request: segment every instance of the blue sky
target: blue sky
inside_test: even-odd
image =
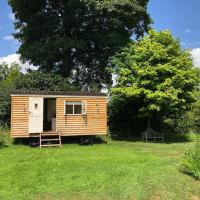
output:
[[[154,22],[153,27],[157,30],[169,29],[173,34],[176,37],[180,39],[181,44],[183,48],[196,49],[200,48],[200,25],[199,21],[200,17],[200,0],[164,0],[160,1],[156,0],[150,0],[148,9],[151,16]],[[7,5],[7,0],[0,0],[0,57],[3,57],[15,54],[20,44],[12,38],[10,34],[14,31],[13,22],[13,17],[11,12],[11,8]]]
[[[191,49],[200,47],[200,25],[199,21],[200,17],[200,0],[164,0],[160,1],[156,0],[150,0],[149,5],[149,12],[154,22],[153,27],[157,30],[170,29],[173,34],[175,37],[179,38],[183,48],[189,48]]]
[[[13,18],[12,14],[11,9],[8,5],[7,0],[0,0],[0,57],[15,53],[18,48],[19,44],[17,44],[17,41],[12,40],[11,36],[10,38],[12,32],[14,32],[13,22]]]

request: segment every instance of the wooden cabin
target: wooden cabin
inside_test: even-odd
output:
[[[88,136],[107,135],[107,98],[105,94],[99,93],[73,92],[42,91],[35,91],[19,90],[11,93],[11,137],[14,138],[40,137],[40,146],[42,146],[45,141],[49,142],[51,140],[58,140],[61,146],[61,136]],[[58,138],[54,138],[53,136],[58,136]]]

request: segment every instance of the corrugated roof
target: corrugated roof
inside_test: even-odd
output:
[[[20,95],[24,94],[25,95],[53,95],[57,96],[55,95],[61,96],[59,95],[68,96],[106,96],[106,94],[105,93],[93,92],[76,91],[56,91],[40,90],[28,90],[24,89],[22,90],[16,90],[11,93],[11,95],[18,95],[16,94]]]

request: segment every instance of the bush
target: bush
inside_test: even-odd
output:
[[[13,141],[10,137],[9,134],[9,129],[8,125],[4,124],[0,124],[0,148],[7,147],[7,146],[11,146]]]
[[[138,113],[140,101],[134,101],[133,103],[132,99],[124,97],[125,96],[114,96],[110,99],[109,104],[108,111],[109,119],[109,123],[110,133],[112,137],[117,137],[122,138],[127,137],[125,138],[134,137],[140,137],[140,133],[145,130],[146,126],[143,124],[147,124],[146,123],[145,119],[142,119],[138,117]]]
[[[182,170],[183,172],[192,176],[195,177],[195,178],[200,180],[200,146],[197,146],[195,149],[187,151],[185,154],[182,165]]]
[[[0,134],[4,132],[5,133],[7,133],[9,131],[9,127],[8,124],[4,123],[3,124],[0,120]]]
[[[192,131],[193,125],[192,119],[190,115],[189,116],[189,112],[184,112],[186,113],[179,113],[173,116],[169,116],[168,118],[164,118],[162,121],[162,132],[164,132],[166,134],[173,133],[174,135],[177,134],[179,135],[186,134]]]
[[[0,148],[7,146],[7,144],[5,143],[7,143],[6,139],[7,141],[7,135],[0,131]]]

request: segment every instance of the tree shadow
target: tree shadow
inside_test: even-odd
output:
[[[16,145],[23,145],[31,147],[39,147],[40,141],[39,142],[39,137],[32,137],[30,138],[16,138],[13,140],[13,144]],[[84,144],[81,144],[81,137],[84,137],[82,136],[62,136],[61,139],[62,145],[72,144],[76,144],[82,145]],[[108,142],[106,141],[102,138],[101,137],[97,137],[93,136],[93,143],[91,144],[104,144]],[[89,143],[88,145],[90,145]]]
[[[81,138],[84,137],[92,137],[93,139],[93,143],[91,144],[103,144],[107,143],[104,139],[98,136],[62,136],[61,141],[62,139],[62,143],[63,145],[68,144],[76,144],[83,145],[81,142]]]
[[[118,141],[135,142],[153,143],[161,143],[168,144],[175,143],[179,143],[192,142],[192,140],[190,136],[189,138],[189,134],[165,134],[164,136],[164,140],[163,142],[161,138],[155,140],[151,138],[146,141],[144,139],[142,142],[142,137],[137,135],[132,135],[134,136],[128,135],[130,136],[125,136],[114,134],[116,135],[111,135],[112,140]]]
[[[164,142],[168,144],[173,143],[181,143],[192,142],[192,139],[189,134],[173,134],[175,135],[169,134],[171,135],[166,135],[165,140]]]
[[[13,140],[13,144],[16,145],[29,145],[30,140],[29,138],[14,138]],[[31,139],[36,140],[38,140],[38,138],[31,138]]]

